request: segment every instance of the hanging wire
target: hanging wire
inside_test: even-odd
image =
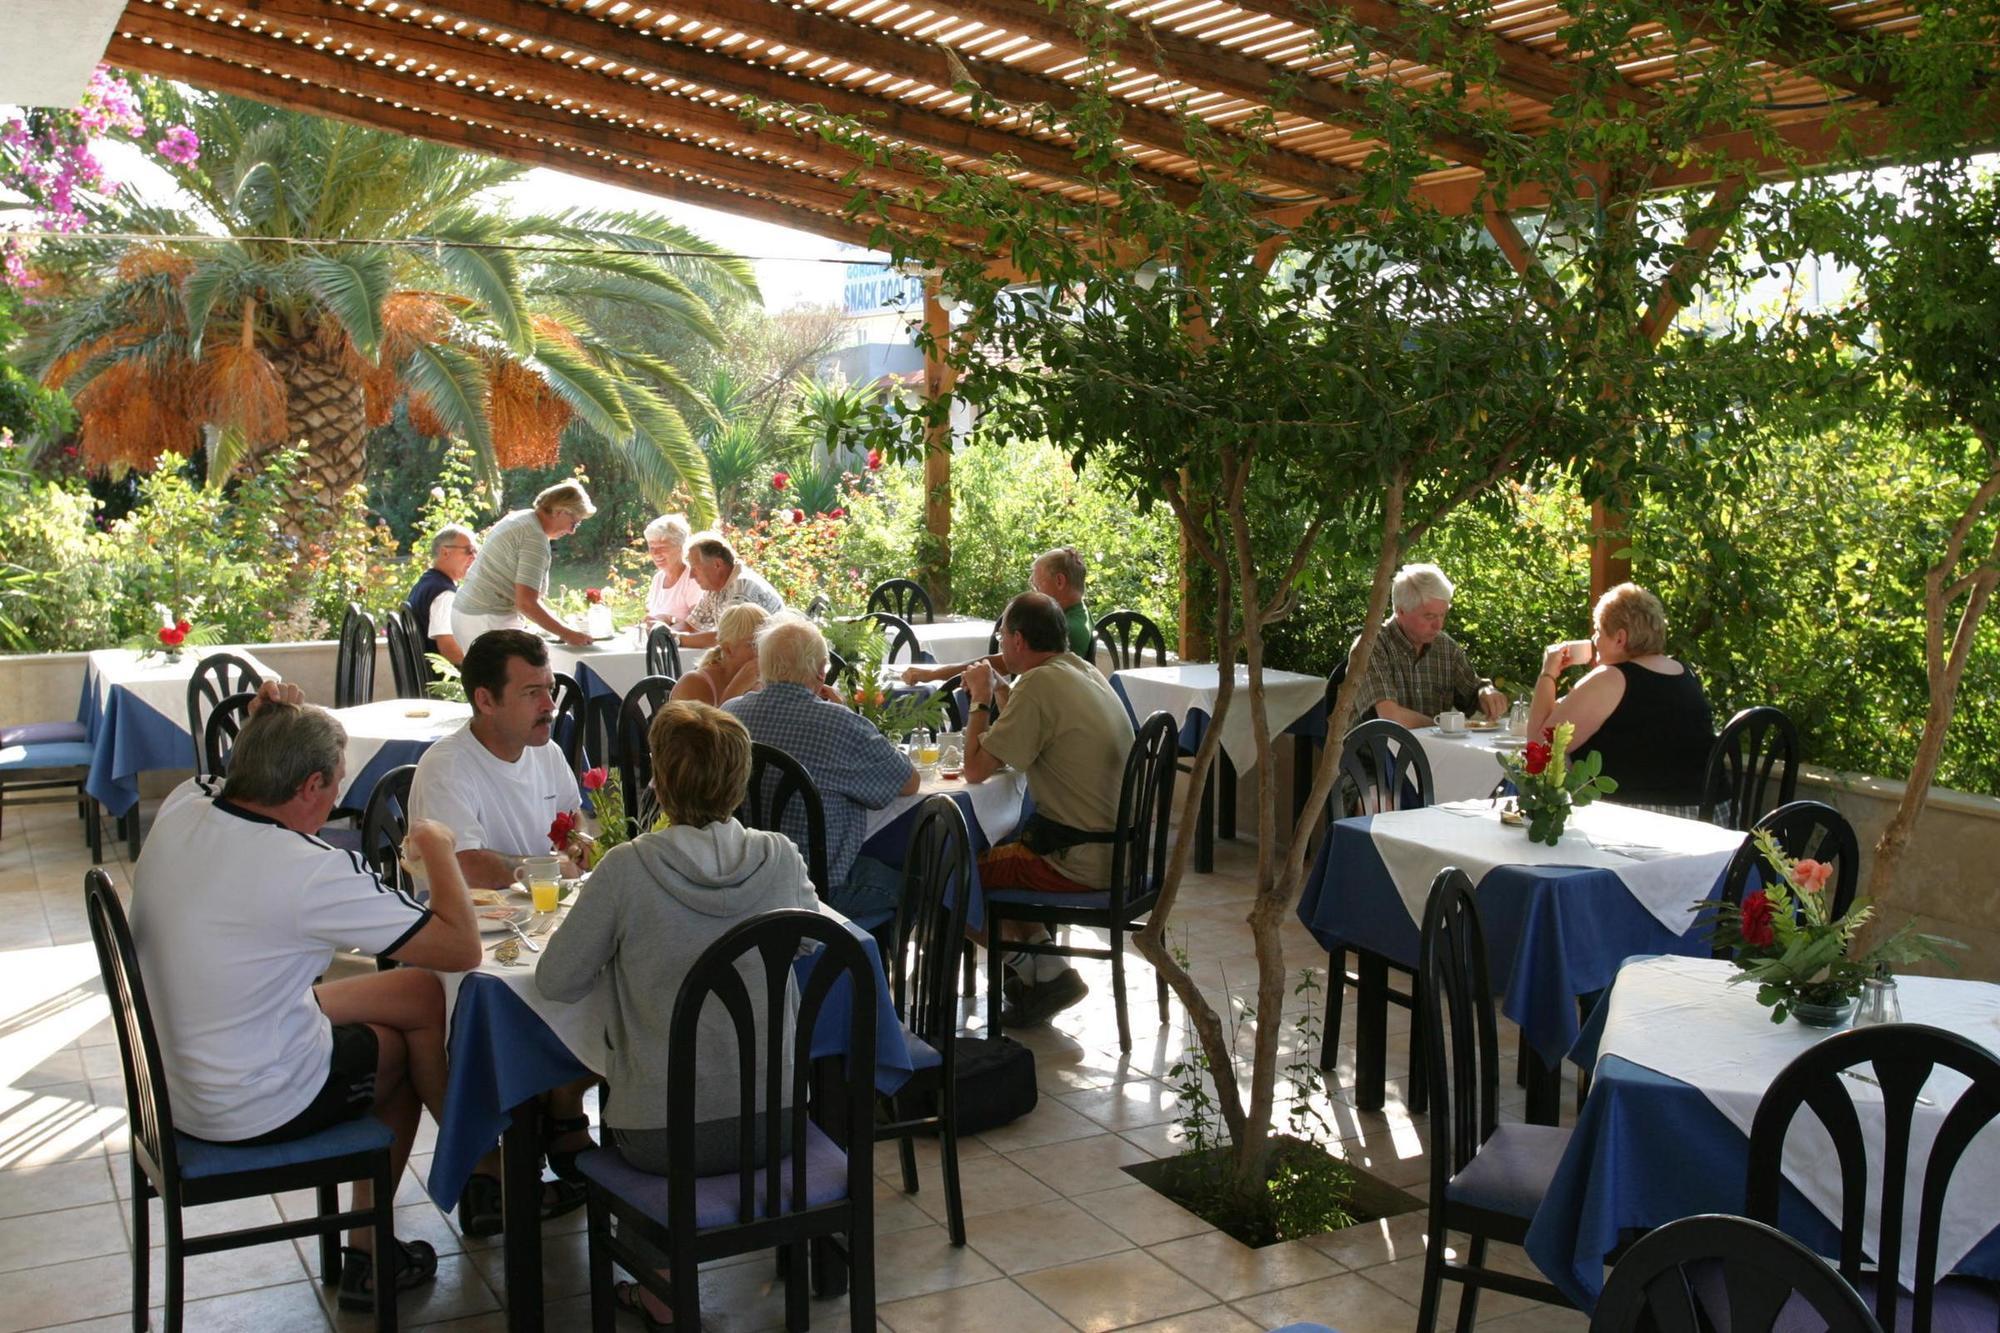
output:
[[[414,250],[441,250],[447,243],[431,238],[367,238],[337,237],[318,239],[280,236],[176,234],[111,231],[68,231],[40,228],[0,228],[0,238],[113,241],[173,244],[271,244],[318,248],[340,246],[373,246]],[[550,255],[612,255],[671,259],[734,260],[895,267],[891,260],[836,256],[765,255],[734,253],[719,254],[675,249],[543,244],[528,242],[490,242],[456,241],[449,243],[453,248],[467,250],[527,252]]]

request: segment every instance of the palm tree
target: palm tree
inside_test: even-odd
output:
[[[89,463],[114,470],[151,466],[164,449],[186,454],[205,442],[217,480],[297,440],[309,448],[291,514],[301,529],[365,476],[368,433],[403,405],[421,433],[464,437],[490,468],[552,465],[567,431],[596,432],[624,458],[647,498],[663,507],[677,487],[704,521],[714,513],[707,463],[683,412],[714,415],[703,396],[640,336],[651,327],[676,325],[712,342],[720,338],[708,292],[739,300],[757,295],[752,267],[667,219],[642,213],[577,211],[515,217],[481,201],[526,168],[441,146],[241,100],[156,85],[151,106],[197,131],[200,160],[167,166],[186,201],[177,208],[120,198],[99,225],[129,234],[214,237],[197,243],[68,239],[38,256],[59,272],[49,318],[29,346],[45,382],[71,389],[81,420],[81,447]]]

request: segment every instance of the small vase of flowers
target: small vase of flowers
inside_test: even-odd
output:
[[[167,663],[178,663],[187,647],[210,646],[219,642],[219,631],[213,626],[196,627],[187,614],[176,616],[164,607],[155,605],[161,620],[161,627],[152,633],[137,635],[125,641],[124,646],[139,653],[143,660],[157,656]]]
[[[1545,728],[1542,740],[1529,742],[1519,755],[1503,755],[1499,761],[1516,790],[1515,802],[1531,840],[1553,846],[1558,843],[1571,810],[1617,790],[1617,781],[1600,774],[1601,756],[1593,751],[1572,764],[1566,755],[1573,733],[1573,725],[1567,722],[1552,729]]]

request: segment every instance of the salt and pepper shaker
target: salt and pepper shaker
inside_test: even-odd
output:
[[[1852,1022],[1852,1027],[1900,1023],[1902,1019],[1897,984],[1892,975],[1885,970],[1863,981],[1857,1009]]]

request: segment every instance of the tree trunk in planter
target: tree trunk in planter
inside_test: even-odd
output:
[[[307,450],[301,469],[284,488],[291,501],[281,518],[288,536],[305,538],[329,526],[339,499],[365,478],[367,464],[365,399],[362,384],[338,359],[322,356],[313,341],[281,349],[273,357],[287,385],[287,433],[283,439],[256,450],[250,467],[261,468],[270,455],[292,444],[303,442]]]

